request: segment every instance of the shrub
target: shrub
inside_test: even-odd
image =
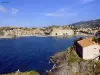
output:
[[[92,41],[93,41],[100,44],[100,37],[93,37]]]
[[[96,73],[94,74],[99,75],[100,73],[100,60],[96,62],[96,70],[95,68]]]
[[[40,75],[35,71],[30,71],[30,74],[28,75]]]
[[[69,53],[70,55],[69,62],[71,62],[72,63],[77,61],[78,60],[76,51],[74,49],[73,50],[71,46]]]

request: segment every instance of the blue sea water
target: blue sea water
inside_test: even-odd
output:
[[[49,60],[50,56],[51,56],[58,52],[66,50],[68,47],[72,45],[74,41],[77,37],[75,36],[71,37],[62,38],[52,37],[24,37],[13,39],[0,39],[0,74],[5,73],[9,73],[17,71],[18,69],[22,72],[26,71],[35,70],[41,73],[41,74],[47,70],[51,69],[52,65],[53,64],[49,64]]]

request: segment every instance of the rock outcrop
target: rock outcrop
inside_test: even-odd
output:
[[[73,47],[69,48],[67,51],[61,52],[60,52],[51,57],[50,60],[53,64],[54,62],[54,65],[52,69],[48,72],[47,71],[46,75],[99,75],[94,73],[96,73],[95,70],[95,66],[94,68],[95,64],[95,61],[91,60],[84,60],[79,57],[78,56],[74,48],[75,47]]]

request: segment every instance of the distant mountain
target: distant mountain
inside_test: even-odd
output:
[[[84,21],[78,22],[70,25],[77,27],[78,28],[82,27],[85,28],[89,27],[90,28],[100,27],[100,19],[96,19],[96,20]]]

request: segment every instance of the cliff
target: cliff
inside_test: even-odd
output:
[[[64,52],[60,52],[56,54],[50,58],[51,63],[54,63],[54,65],[52,69],[48,72],[47,71],[46,75],[99,75],[100,74],[100,61],[98,61],[99,63],[97,63],[97,61],[96,62],[93,60],[84,60],[80,58],[77,54],[75,50],[75,47],[73,46],[69,48],[65,51]]]

